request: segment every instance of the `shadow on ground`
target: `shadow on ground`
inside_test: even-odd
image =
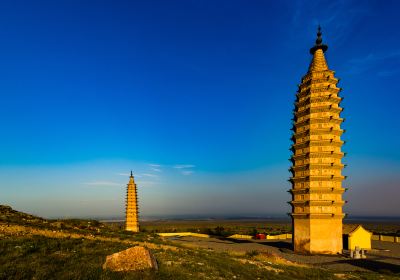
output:
[[[291,253],[293,253],[292,244],[284,241],[269,241],[267,242],[259,242],[258,244],[269,246],[277,248],[282,251],[287,251]]]
[[[393,273],[397,274],[400,273],[400,266],[398,265],[385,262],[382,262],[378,260],[366,259],[348,259],[344,260],[339,260],[331,262],[320,263],[319,265],[345,264],[347,264],[368,270],[380,273]]]
[[[292,246],[290,242],[282,241],[275,241],[257,240],[237,239],[232,238],[218,237],[214,237],[217,239],[223,241],[227,241],[232,243],[243,244],[248,244],[250,243],[274,247],[282,251],[286,251],[288,252],[293,253],[293,251]]]
[[[234,243],[253,243],[253,241],[245,239],[237,239],[226,237],[228,238],[222,237],[217,237],[217,239],[225,241],[228,241]]]

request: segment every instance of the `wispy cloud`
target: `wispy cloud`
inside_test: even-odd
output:
[[[144,174],[140,174],[144,177],[158,178],[159,176],[155,174],[147,173],[142,173]]]
[[[397,58],[395,57],[400,57],[400,50],[394,50],[396,51],[381,53],[371,53],[366,56],[361,58],[356,58],[349,61],[353,63],[357,63],[368,64],[378,62],[388,59]]]
[[[396,50],[391,52],[377,53],[371,53],[366,56],[349,60],[347,70],[349,74],[361,74],[373,68],[378,68],[377,66],[386,62],[400,59],[400,50]],[[380,71],[376,74],[379,76],[391,76],[397,73],[399,69],[398,68],[386,69],[386,65],[382,65],[379,67]],[[394,64],[389,64],[392,65]]]
[[[194,171],[190,170],[183,170],[182,169],[181,174],[186,175],[190,175],[194,173]]]
[[[148,167],[149,165],[151,171],[158,172],[162,172],[161,165],[159,164],[148,164]]]
[[[186,175],[186,176],[189,175],[193,174],[195,172],[192,170],[195,166],[196,165],[188,164],[177,164],[179,165],[174,165],[173,168],[179,170],[181,174]]]
[[[315,34],[317,25],[321,24],[324,41],[337,47],[347,43],[354,30],[354,26],[356,26],[367,18],[373,8],[373,6],[369,4],[361,5],[354,5],[353,1],[346,0],[326,1],[313,1],[293,0],[290,10],[291,14],[291,30],[293,38],[297,38],[303,40],[305,35],[310,36],[310,34]],[[308,26],[307,33],[304,33],[304,26]],[[329,34],[334,34],[334,36],[329,36]]]
[[[115,173],[120,176],[128,177],[132,174],[129,173]],[[137,174],[133,173],[133,174],[135,178],[138,178],[143,177],[139,174]]]
[[[151,186],[159,184],[158,182],[152,181],[140,181],[139,184],[139,189],[141,185],[142,186],[146,186],[145,187],[147,186]]]
[[[186,164],[181,164],[179,165],[174,165],[173,168],[177,169],[181,169],[194,168],[195,166],[196,165]]]
[[[93,181],[91,182],[87,182],[81,183],[88,186],[123,186],[124,184],[116,182],[108,181]]]

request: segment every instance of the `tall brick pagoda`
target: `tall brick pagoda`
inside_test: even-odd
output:
[[[134,181],[134,177],[131,170],[131,172],[130,179],[128,184],[127,185],[126,206],[126,230],[129,231],[135,232],[139,232],[139,215],[138,206],[137,191],[137,187]]]
[[[340,116],[342,110],[340,103],[342,99],[339,95],[341,89],[337,87],[339,79],[335,78],[335,72],[329,69],[324,54],[329,47],[322,43],[321,30],[318,26],[316,44],[309,50],[313,57],[307,72],[301,81],[296,96],[293,124],[292,147],[293,154],[291,158],[292,165],[290,169],[292,176],[289,180],[293,185],[289,192],[293,195],[290,203],[292,207],[293,243],[295,252],[310,253],[335,254],[342,252],[342,220],[344,216],[342,209],[344,202],[341,197],[345,190],[342,186],[342,181],[346,178],[341,174],[345,164],[341,164],[344,153],[340,150],[344,142],[340,139],[344,131],[340,128],[343,120]]]

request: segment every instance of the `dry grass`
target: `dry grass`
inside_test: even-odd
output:
[[[40,218],[12,212],[8,210],[5,220],[0,215],[0,279],[124,279],[252,279],[328,279],[351,278],[350,274],[346,273],[334,274],[336,272],[298,265],[273,254],[255,252],[239,253],[232,252],[220,253],[210,250],[173,244],[160,238],[156,235],[148,233],[131,234],[120,229],[106,226],[97,222],[77,220],[50,222]],[[141,245],[150,249],[156,257],[159,267],[159,271],[143,271],[138,273],[106,271],[102,269],[106,256],[126,249],[134,245]],[[397,275],[385,274],[383,278],[378,273],[359,273],[360,279],[397,279]]]

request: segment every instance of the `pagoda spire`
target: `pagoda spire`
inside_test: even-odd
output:
[[[329,69],[325,58],[324,53],[327,51],[328,47],[327,45],[322,43],[322,35],[321,28],[322,27],[318,26],[317,37],[315,44],[310,50],[310,52],[313,56],[313,58],[309,66],[308,72],[319,71],[325,71]]]
[[[129,184],[134,184],[134,179],[133,172],[131,169]]]
[[[310,53],[313,54],[319,49],[320,49],[324,52],[326,52],[328,48],[329,47],[325,44],[322,44],[322,36],[321,27],[319,24],[317,32],[317,38],[315,42],[315,45],[310,49]]]

